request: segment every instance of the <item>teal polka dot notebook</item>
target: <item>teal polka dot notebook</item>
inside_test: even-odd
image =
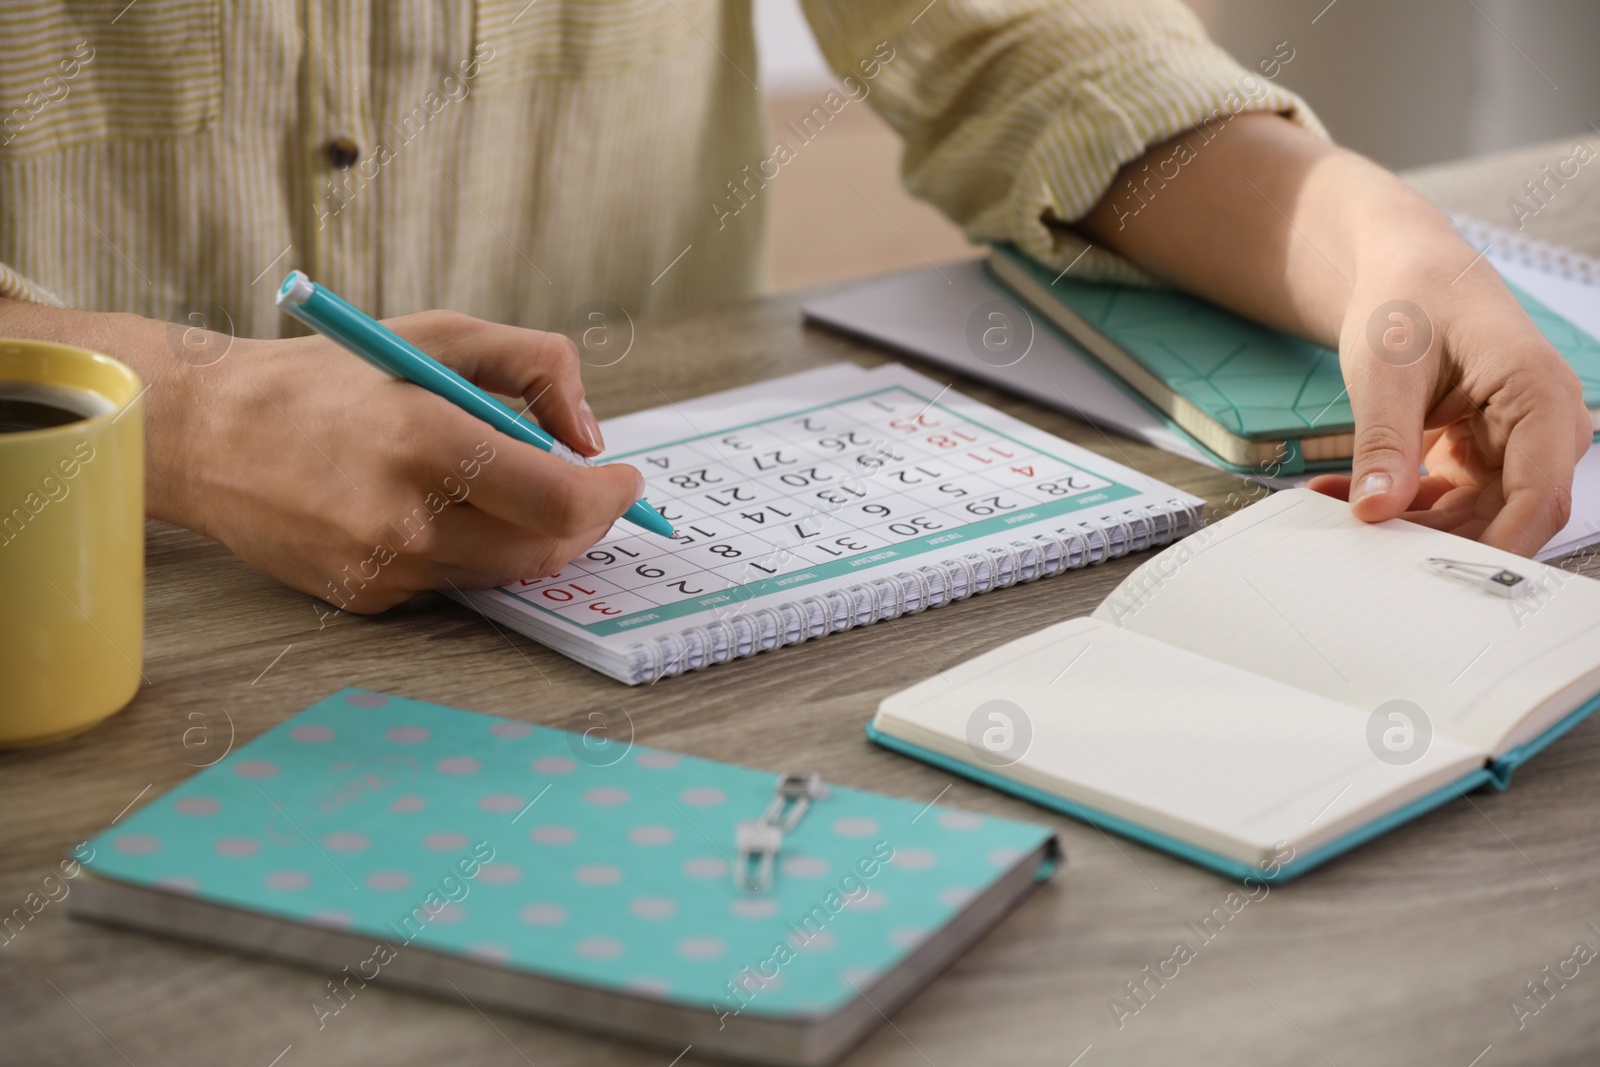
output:
[[[735,825],[759,818],[773,796],[777,775],[362,690],[348,689],[311,706],[94,838],[75,914],[289,958],[327,971],[325,995],[307,1007],[318,1027],[336,1026],[370,981],[420,986],[459,1000],[540,1014],[638,1037],[774,1062],[819,1063],[838,1057],[1030,892],[1055,867],[1056,841],[1047,828],[834,786],[814,802],[782,843],[772,884],[762,891],[735,885]]]

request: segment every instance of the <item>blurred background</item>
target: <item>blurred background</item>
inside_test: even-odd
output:
[[[1414,168],[1562,138],[1600,144],[1600,1],[1587,0],[1189,0],[1213,37],[1249,69],[1285,41],[1295,54],[1276,80],[1307,98],[1337,140],[1395,169]],[[898,183],[898,139],[868,107],[849,106],[773,183],[767,269],[768,289],[775,291],[926,265],[977,251],[934,209],[910,198]],[[762,83],[773,125],[807,111],[835,84],[795,0],[755,0]],[[1505,215],[1485,219],[1507,225]]]

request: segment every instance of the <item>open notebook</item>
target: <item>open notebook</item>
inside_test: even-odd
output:
[[[885,699],[868,732],[878,742],[1235,876],[1288,878],[1468,790],[1486,784],[1505,787],[1515,767],[1600,705],[1600,582],[1399,520],[1368,527],[1352,517],[1345,503],[1297,488],[1246,508],[1144,563],[1091,616],[1053,625]],[[1524,576],[1527,594],[1513,599],[1430,567],[1435,556],[1504,568]]]
[[[636,684],[863,625],[1175,540],[1199,526],[1198,499],[1007,416],[903,367],[842,364],[608,420],[609,460],[630,461],[647,475],[647,497],[678,530],[671,541],[621,525],[560,572],[457,598],[492,618],[620,681]]]

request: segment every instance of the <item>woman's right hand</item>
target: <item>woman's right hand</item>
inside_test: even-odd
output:
[[[235,342],[227,356],[210,367],[194,368],[184,390],[181,414],[169,421],[151,404],[152,513],[215,537],[253,565],[304,591],[356,612],[380,611],[426,589],[485,588],[555,571],[599,539],[645,489],[641,473],[624,464],[583,469],[506,436],[427,390],[383,374],[323,337]],[[576,349],[567,338],[435,310],[390,320],[386,325],[482,388],[521,400],[541,426],[582,454],[594,456],[604,444],[583,392]]]
[[[0,300],[0,333],[82,345],[127,361],[146,380],[147,513],[218,539],[258,569],[338,607],[362,613],[381,611],[425,590],[484,588],[555,571],[598,540],[643,491],[643,475],[625,463],[583,469],[510,438],[416,385],[391,378],[321,336],[276,340],[233,339],[128,315],[68,311]],[[584,396],[575,346],[564,336],[486,322],[451,312],[430,311],[389,320],[388,326],[480,387],[517,398],[548,432],[588,457],[604,445]]]

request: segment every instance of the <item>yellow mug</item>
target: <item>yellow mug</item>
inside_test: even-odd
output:
[[[84,731],[128,704],[142,679],[144,487],[141,381],[131,369],[107,356],[67,345],[0,338],[0,749],[46,744]]]

